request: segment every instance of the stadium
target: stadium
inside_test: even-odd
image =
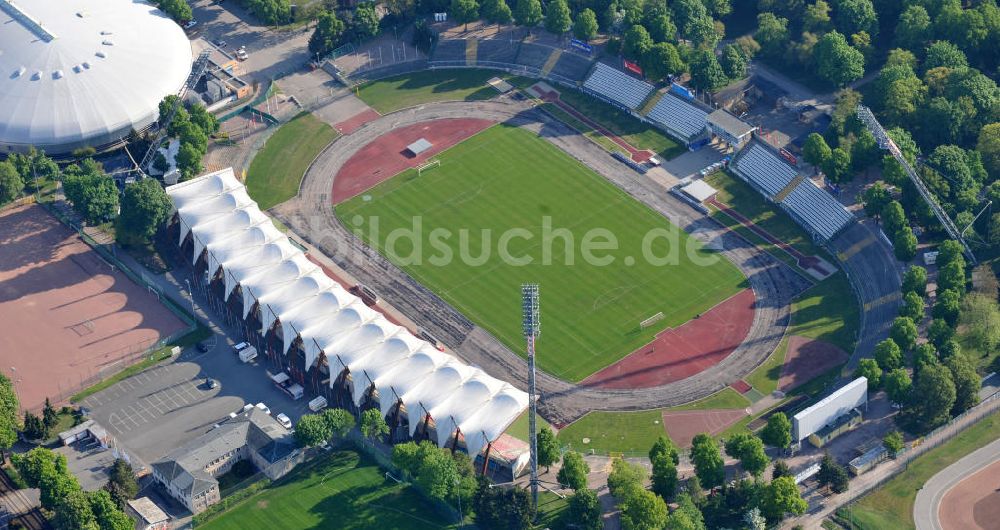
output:
[[[179,26],[150,3],[127,0],[80,0],[70,3],[57,0],[2,1],[0,7],[4,30],[0,34],[0,126],[0,153],[25,152],[32,146],[53,155],[67,154],[77,149],[91,147],[99,150],[114,144],[134,131],[140,131],[154,122],[158,114],[158,104],[165,96],[177,93],[191,72],[191,44]]]

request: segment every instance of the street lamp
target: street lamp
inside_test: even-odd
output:
[[[196,313],[194,300],[193,293],[189,279],[185,279],[185,283],[189,294],[191,305],[192,316],[196,318]]]

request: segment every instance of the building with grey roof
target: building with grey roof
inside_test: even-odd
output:
[[[179,501],[193,513],[198,513],[221,500],[217,478],[230,470],[237,461],[250,460],[257,469],[273,480],[281,477],[302,461],[303,454],[296,447],[290,432],[268,414],[257,408],[251,408],[220,424],[215,428],[172,452],[162,459],[152,464],[152,474],[157,481],[162,484],[169,494]]]

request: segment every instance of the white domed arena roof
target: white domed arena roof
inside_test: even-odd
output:
[[[80,147],[106,145],[150,124],[157,118],[157,106],[164,96],[178,92],[190,74],[192,57],[190,41],[176,23],[152,5],[141,0],[0,0],[0,152],[24,152],[32,145],[51,154],[66,153]]]

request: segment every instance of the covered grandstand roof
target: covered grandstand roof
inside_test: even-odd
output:
[[[182,232],[192,234],[196,248],[208,250],[208,264],[217,263],[226,278],[226,294],[238,285],[243,288],[244,315],[259,303],[263,335],[275,321],[280,321],[286,351],[297,337],[301,338],[306,359],[302,371],[308,370],[322,352],[331,364],[331,385],[336,384],[336,370],[347,369],[352,377],[351,395],[358,406],[372,384],[378,390],[382,412],[389,413],[398,398],[406,408],[412,433],[429,413],[437,430],[437,442],[442,446],[460,429],[470,455],[479,454],[489,441],[495,440],[528,406],[527,394],[477,368],[471,367],[413,335],[410,331],[388,321],[338,284],[288,242],[287,237],[271,239],[273,226],[252,200],[246,205],[244,189],[228,169],[166,188],[176,208]],[[241,252],[236,241],[249,241]],[[267,222],[255,224],[259,213]]]
[[[706,129],[706,117],[709,112],[694,104],[668,93],[664,95],[648,114],[647,118],[667,128],[679,137],[689,141],[701,134]]]
[[[724,109],[718,109],[707,116],[708,123],[714,127],[724,131],[734,138],[742,138],[752,133],[756,127],[741,120]]]
[[[177,93],[190,74],[192,59],[190,42],[177,24],[149,3],[139,0],[0,0],[0,110],[0,152],[24,152],[32,145],[51,153],[62,154],[84,146],[101,146],[125,137],[134,129],[142,129],[157,119],[159,103],[164,96]]]
[[[593,71],[583,84],[585,88],[621,105],[633,110],[640,106],[653,90],[653,86],[646,82],[635,78],[622,71],[603,63],[597,63]]]

